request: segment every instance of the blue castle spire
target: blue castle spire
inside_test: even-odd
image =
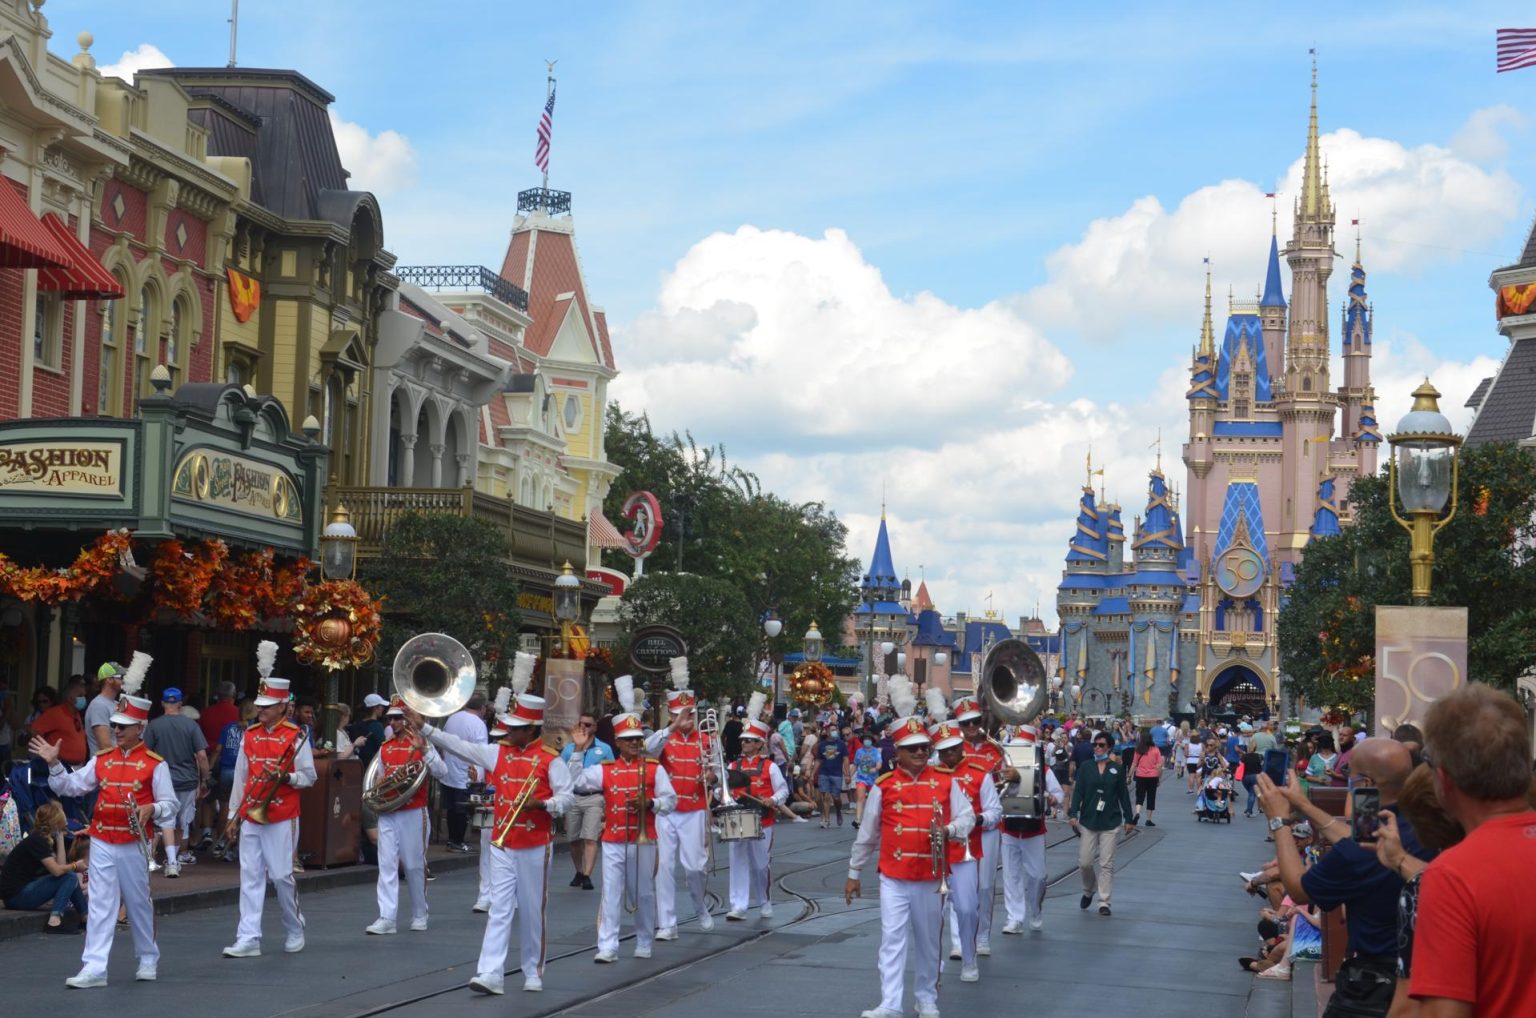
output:
[[[1357,337],[1367,346],[1371,345],[1373,329],[1371,311],[1365,287],[1366,278],[1357,244],[1357,256],[1351,270],[1347,304],[1344,317],[1343,343],[1346,350],[1353,345]]]
[[[1163,551],[1172,553],[1168,558],[1171,562],[1183,548],[1183,535],[1170,501],[1165,478],[1160,469],[1152,472],[1150,476],[1147,506],[1133,545],[1139,560],[1144,551]]]
[[[872,602],[874,612],[890,614],[899,613],[906,614],[899,604],[902,590],[894,567],[885,515],[882,511],[876,542],[869,569],[861,580],[861,604],[855,609],[855,614],[870,612]]]
[[[1341,533],[1337,508],[1335,501],[1335,477],[1326,475],[1320,482],[1317,497],[1317,503],[1308,543],[1319,538],[1335,536]]]
[[[1108,527],[1104,516],[1097,507],[1092,487],[1084,487],[1080,501],[1075,533],[1070,543],[1066,561],[1072,563],[1101,565],[1107,562],[1108,554]]]
[[[1271,307],[1286,308],[1286,303],[1282,286],[1277,236],[1272,233],[1271,246],[1264,290],[1260,303],[1260,307]]]

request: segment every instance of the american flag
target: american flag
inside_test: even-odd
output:
[[[537,138],[535,160],[537,166],[544,174],[548,172],[552,125],[552,118],[556,94],[552,88],[541,115],[537,131]]]
[[[1497,32],[1497,72],[1503,72],[1536,65],[1536,28],[1499,28]]]

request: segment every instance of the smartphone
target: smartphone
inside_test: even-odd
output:
[[[1381,809],[1379,789],[1372,787],[1354,788],[1350,793],[1352,813],[1351,823],[1353,839],[1358,843],[1375,843],[1380,821],[1378,815]]]

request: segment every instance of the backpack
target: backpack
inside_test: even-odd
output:
[[[16,803],[9,793],[0,793],[0,858],[7,856],[23,838],[19,812]]]

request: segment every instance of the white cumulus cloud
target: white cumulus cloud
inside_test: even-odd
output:
[[[134,49],[125,51],[115,63],[98,66],[99,72],[105,77],[117,77],[132,83],[137,72],[143,70],[171,67],[175,64],[158,47],[144,42]]]
[[[350,185],[353,189],[370,191],[379,196],[387,195],[411,186],[416,182],[418,166],[417,154],[407,137],[390,128],[373,135],[361,125],[341,119],[334,111],[329,111],[329,118],[343,166],[351,173]]]

